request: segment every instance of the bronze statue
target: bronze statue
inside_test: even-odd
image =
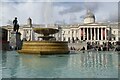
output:
[[[17,21],[18,23],[17,18],[16,16],[15,19],[13,21],[13,27],[14,25],[13,31],[14,31],[18,32],[19,28],[19,23],[18,25]]]

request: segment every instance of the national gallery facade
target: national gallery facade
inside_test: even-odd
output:
[[[109,42],[113,43],[120,40],[120,31],[118,27],[118,22],[114,23],[99,23],[95,22],[95,16],[92,12],[88,11],[87,11],[86,15],[85,15],[83,23],[77,24],[61,25],[53,24],[55,25],[48,25],[48,27],[55,28],[59,29],[59,33],[57,33],[54,35],[56,39],[57,40],[64,41],[68,41],[70,43],[78,43],[83,41],[88,42],[92,44],[94,43],[99,44],[103,44],[107,42]],[[32,19],[30,18],[26,21],[28,21],[27,24],[23,25],[20,25],[20,27],[19,31],[21,34],[21,40],[25,40],[29,41],[34,40],[42,40],[40,39],[39,38],[39,34],[34,33],[33,28],[36,27],[45,27],[45,25],[41,24],[32,24]],[[13,31],[13,27],[12,25],[8,25],[6,26],[2,26],[2,28],[4,28],[8,30],[8,35],[7,40],[9,41],[11,37],[11,32]]]

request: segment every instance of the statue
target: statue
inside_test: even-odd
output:
[[[18,23],[17,18],[16,16],[15,19],[13,21],[13,27],[14,25],[13,31],[14,31],[18,32],[19,28],[19,23],[18,25],[17,21]]]

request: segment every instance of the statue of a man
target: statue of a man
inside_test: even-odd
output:
[[[17,21],[18,23],[17,18],[16,16],[15,19],[13,21],[13,27],[14,25],[13,31],[17,31],[18,33],[19,27],[19,23],[18,25]]]

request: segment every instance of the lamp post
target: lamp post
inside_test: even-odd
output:
[[[73,34],[73,29],[72,32],[72,43],[74,43]]]
[[[109,41],[111,41],[111,30],[110,21],[108,21],[108,26],[109,30],[108,35],[108,44],[107,42],[108,49],[107,49],[109,52]]]

